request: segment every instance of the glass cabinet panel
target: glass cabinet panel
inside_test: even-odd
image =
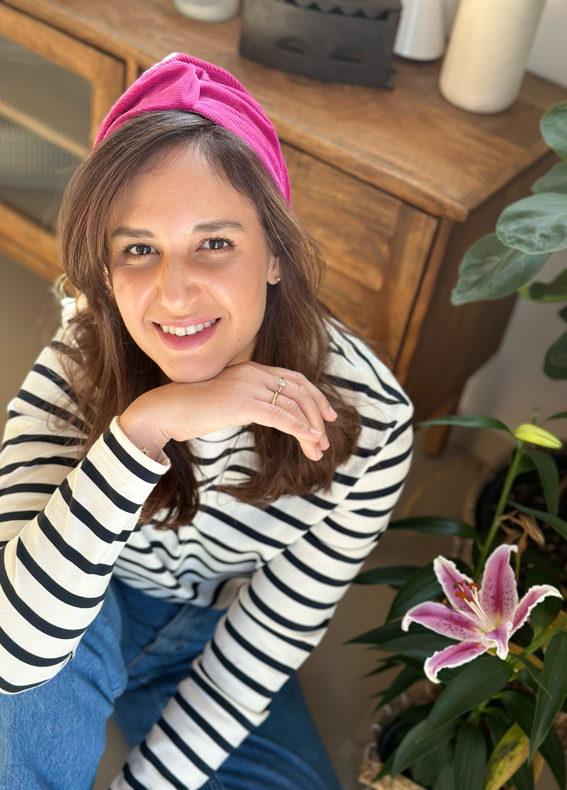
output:
[[[0,200],[47,230],[54,232],[63,194],[70,177],[79,163],[90,152],[91,102],[92,87],[91,82],[59,66],[27,48],[0,35]]]

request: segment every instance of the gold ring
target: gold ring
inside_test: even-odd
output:
[[[288,382],[282,378],[277,378],[276,382],[279,386],[279,388],[277,392],[275,392],[273,397],[271,401],[271,405],[274,405],[278,396],[280,393],[282,388],[288,384]]]

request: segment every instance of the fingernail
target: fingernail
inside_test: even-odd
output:
[[[334,409],[330,406],[329,407],[329,411],[332,417],[336,418],[338,416]]]
[[[321,432],[314,429],[310,429],[312,434],[316,436],[316,437],[320,437],[321,436]]]
[[[317,452],[317,455],[319,459],[322,458],[322,452],[319,447],[316,448]]]

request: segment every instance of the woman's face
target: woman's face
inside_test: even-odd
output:
[[[257,334],[265,313],[267,283],[274,284],[279,273],[278,262],[270,252],[254,205],[214,172],[202,156],[188,148],[170,152],[137,174],[115,206],[108,234],[109,266],[115,298],[126,327],[137,344],[161,369],[172,382],[193,382],[207,380],[221,372],[226,366],[251,359]]]

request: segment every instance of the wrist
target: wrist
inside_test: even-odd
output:
[[[128,407],[121,415],[117,416],[117,422],[118,426],[129,440],[142,452],[148,457],[155,461],[163,463],[165,459],[163,448],[167,441],[160,433],[153,428],[154,422],[146,416],[139,417]]]

